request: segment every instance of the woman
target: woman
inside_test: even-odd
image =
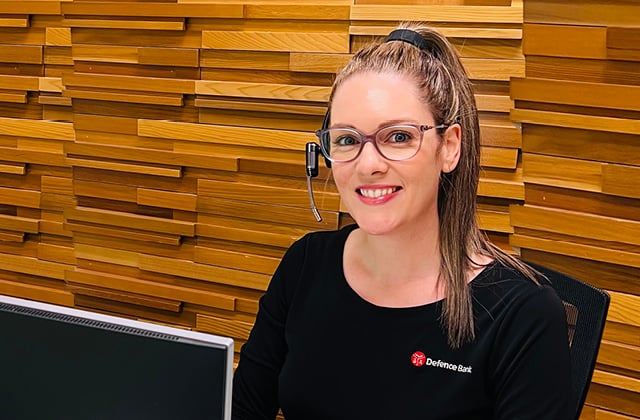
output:
[[[406,24],[391,33],[385,42],[361,49],[336,78],[331,95],[327,126],[317,132],[325,156],[329,160],[342,201],[357,224],[336,231],[311,233],[289,248],[262,299],[252,335],[243,347],[234,379],[233,419],[273,419],[280,407],[287,420],[306,419],[565,419],[570,380],[567,330],[563,305],[550,287],[540,285],[532,271],[488,242],[477,227],[475,202],[479,173],[479,123],[471,84],[452,46],[436,30]]]

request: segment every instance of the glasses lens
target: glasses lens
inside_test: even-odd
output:
[[[392,160],[405,160],[413,157],[418,151],[421,145],[421,132],[418,127],[406,125],[396,125],[383,128],[376,133],[376,141],[378,149],[383,156]]]
[[[328,129],[321,139],[321,144],[324,149],[325,154],[327,154],[331,160],[339,162],[344,161],[348,161],[355,158],[359,152],[362,142],[360,134],[354,130],[346,128],[331,128],[333,129]]]

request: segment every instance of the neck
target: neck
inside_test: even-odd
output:
[[[436,221],[430,229],[395,231],[391,234],[379,235],[371,235],[361,229],[355,230],[349,238],[345,252],[345,273],[351,286],[366,299],[384,306],[410,306],[428,303],[444,298],[445,292],[443,283],[439,282],[441,258],[439,247],[438,225]]]

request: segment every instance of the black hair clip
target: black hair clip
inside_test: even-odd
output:
[[[422,35],[417,32],[413,30],[407,29],[396,29],[389,34],[385,42],[394,41],[402,41],[410,44],[424,51],[426,50],[430,50],[427,42]]]

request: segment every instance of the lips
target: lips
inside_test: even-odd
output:
[[[386,196],[395,193],[393,192],[399,191],[402,187],[378,187],[374,188],[358,188],[357,191],[361,196],[368,198],[372,198],[374,199]]]

